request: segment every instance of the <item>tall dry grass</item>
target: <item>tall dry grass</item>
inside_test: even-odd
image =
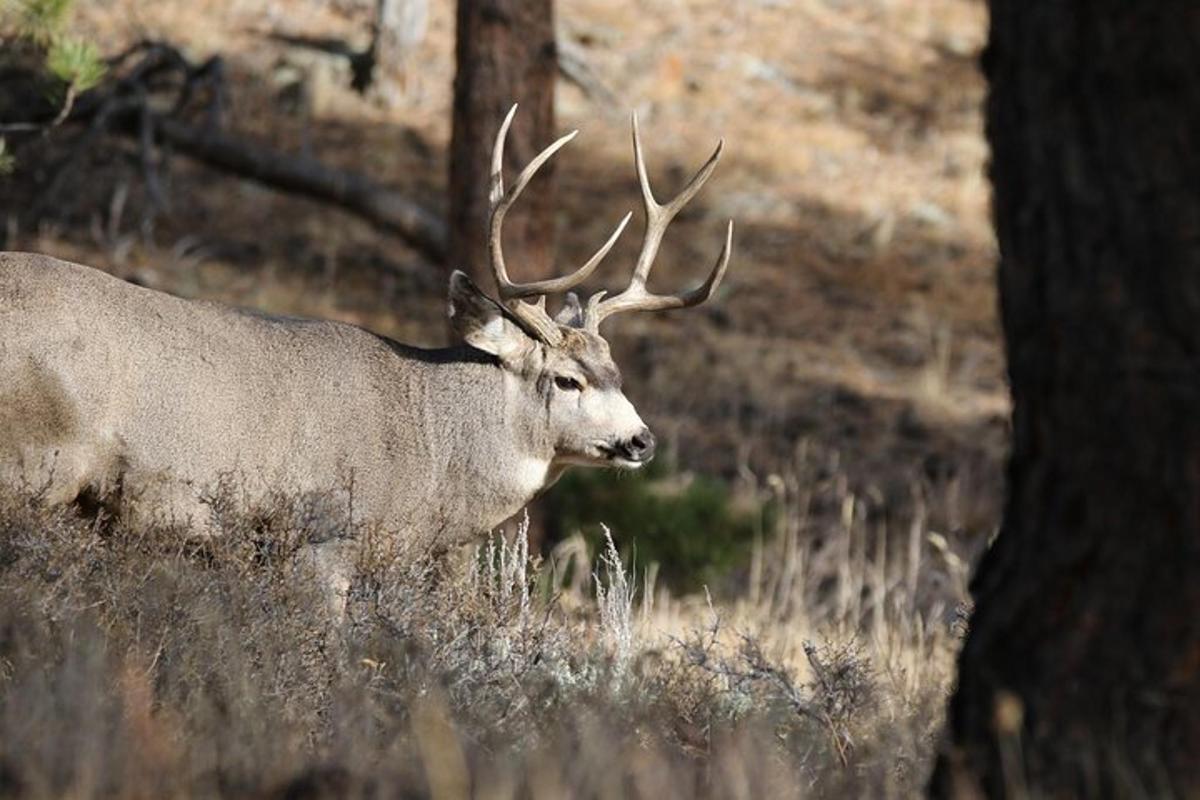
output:
[[[908,797],[921,788],[938,733],[956,642],[950,602],[963,587],[919,598],[930,572],[961,582],[938,562],[919,519],[894,542],[886,525],[871,525],[848,494],[835,538],[818,546],[798,505],[788,505],[781,531],[760,545],[740,591],[725,597],[674,598],[654,586],[653,568],[624,564],[610,540],[597,555],[571,539],[544,562],[528,553],[523,532],[444,559],[413,552],[375,530],[334,530],[305,504],[280,501],[260,514],[223,513],[222,536],[197,543],[175,531],[134,529],[40,506],[36,499],[5,495],[0,507],[0,796],[549,797]],[[331,623],[304,544],[333,535],[360,553],[344,621]]]

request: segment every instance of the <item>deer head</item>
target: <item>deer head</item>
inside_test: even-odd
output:
[[[639,468],[654,455],[655,439],[621,389],[621,375],[598,328],[603,321],[620,312],[665,310],[695,306],[711,298],[726,272],[731,251],[733,221],[729,221],[720,255],[704,283],[690,291],[661,295],[650,292],[646,283],[667,226],[708,180],[721,154],[723,142],[675,198],[663,205],[656,201],[648,181],[636,114],[632,123],[634,159],[646,216],[642,245],[628,288],[609,298],[602,290],[583,303],[570,291],[589,278],[620,236],[632,214],[626,214],[607,241],[578,269],[567,276],[520,284],[510,279],[500,239],[505,215],[540,167],[577,134],[576,130],[552,143],[524,168],[506,192],[503,177],[503,153],[508,130],[516,111],[515,104],[504,119],[494,145],[490,189],[489,254],[498,293],[496,301],[486,296],[460,271],[451,275],[450,314],[453,327],[467,343],[494,356],[508,375],[511,391],[544,409],[546,438],[557,463]],[[565,294],[563,309],[553,319],[546,310],[547,296]]]

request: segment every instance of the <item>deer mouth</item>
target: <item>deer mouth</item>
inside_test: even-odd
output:
[[[610,465],[621,469],[636,470],[640,469],[648,463],[648,459],[633,460],[620,456],[614,456],[608,460]]]
[[[627,452],[626,448],[604,442],[593,442],[594,457],[605,465],[621,469],[636,470],[645,466],[653,457],[652,452],[644,455]]]

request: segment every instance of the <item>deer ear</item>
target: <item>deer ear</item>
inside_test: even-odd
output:
[[[565,297],[563,306],[553,320],[562,326],[581,328],[583,327],[584,310],[575,292],[568,292]]]
[[[467,344],[497,357],[503,362],[509,362],[520,356],[534,343],[519,326],[509,319],[500,305],[482,293],[464,273],[456,270],[450,280],[448,312],[452,328]]]

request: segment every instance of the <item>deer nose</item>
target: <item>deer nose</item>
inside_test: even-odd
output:
[[[644,429],[622,444],[621,448],[625,457],[634,462],[646,462],[652,459],[655,451],[656,443],[656,438],[648,428]]]

